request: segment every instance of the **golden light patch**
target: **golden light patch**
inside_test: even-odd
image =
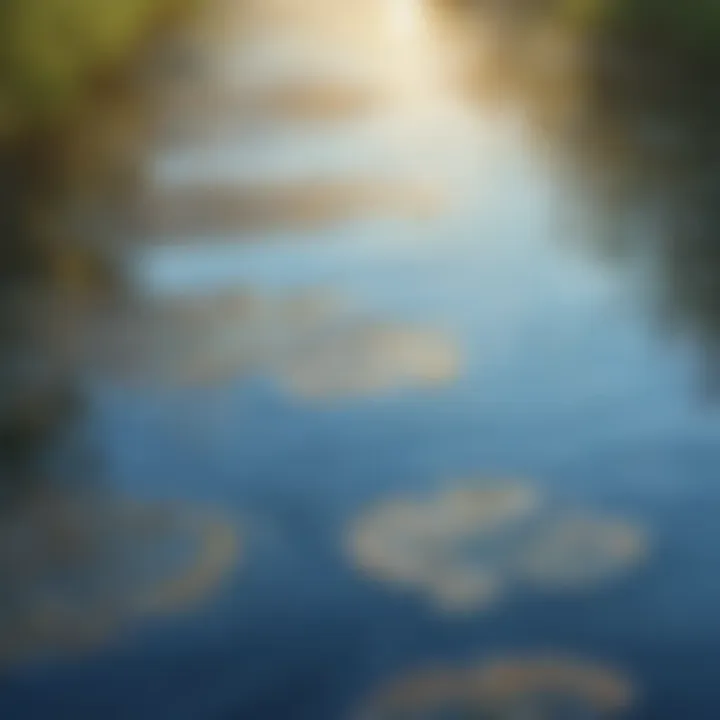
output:
[[[419,671],[391,683],[379,692],[357,716],[358,720],[388,720],[395,718],[414,720],[430,717],[453,717],[532,718],[536,720],[557,720],[568,717],[619,717],[633,706],[635,694],[633,684],[624,673],[601,664],[566,656],[545,655],[510,658],[484,662],[472,667],[442,667]]]
[[[432,386],[449,383],[457,377],[460,365],[460,350],[450,338],[436,332],[399,326],[364,323],[345,327],[312,340],[305,346],[290,354],[278,369],[281,386],[292,395],[303,398],[316,399],[359,396],[389,391],[399,388]]]

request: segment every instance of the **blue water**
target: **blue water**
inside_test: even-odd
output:
[[[0,718],[25,720],[45,718],[335,720],[350,716],[383,683],[429,663],[470,661],[538,650],[589,658],[628,673],[639,689],[639,702],[627,718],[715,720],[720,702],[716,673],[720,659],[720,529],[719,524],[720,415],[698,390],[698,354],[688,342],[664,336],[653,321],[653,279],[640,261],[620,267],[588,249],[588,237],[601,234],[602,206],[566,172],[562,158],[536,152],[523,126],[481,117],[447,164],[452,202],[429,220],[377,216],[304,233],[265,233],[253,244],[246,238],[191,238],[182,245],[146,246],[132,260],[138,288],[148,296],[179,297],[237,287],[273,297],[309,288],[336,291],[352,310],[338,310],[339,323],[353,315],[432,328],[457,339],[462,367],[455,381],[423,389],[411,387],[313,403],[283,393],[271,364],[198,386],[121,382],[99,371],[87,375],[89,406],[86,422],[112,485],[130,496],[218,506],[238,526],[242,540],[241,558],[223,586],[196,613],[141,623],[108,647],[87,656],[7,672],[0,687]],[[418,593],[366,578],[343,550],[348,525],[362,512],[397,495],[417,496],[464,477],[519,478],[533,482],[557,507],[577,507],[638,522],[648,529],[652,544],[647,561],[625,577],[575,594],[516,593],[482,613],[440,614]],[[568,241],[567,215],[581,208],[583,248]],[[467,133],[467,121],[441,120],[448,133]],[[340,149],[365,152],[350,129]],[[414,138],[415,154],[438,149]],[[241,152],[222,165],[242,163]]]

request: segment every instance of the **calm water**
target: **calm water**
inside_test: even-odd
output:
[[[720,699],[715,673],[720,659],[720,527],[720,416],[713,401],[715,303],[712,182],[701,157],[685,161],[689,140],[660,116],[635,114],[631,125],[597,114],[578,69],[581,59],[561,35],[538,33],[523,73],[505,64],[497,37],[476,35],[476,94],[447,79],[470,62],[456,25],[406,7],[330,12],[325,3],[272,3],[242,11],[227,1],[185,39],[191,72],[159,80],[142,187],[132,202],[133,231],[122,247],[131,290],[128,300],[77,311],[56,307],[71,329],[62,362],[43,354],[40,376],[71,377],[83,402],[50,453],[53,472],[82,482],[39,491],[4,514],[0,563],[5,642],[0,714],[2,718],[241,718],[249,720],[332,720],[357,717],[379,690],[426,667],[459,667],[502,659],[562,658],[567,665],[591,664],[634,686],[633,700],[605,708],[568,676],[541,689],[577,699],[552,711],[514,675],[515,693],[531,698],[471,716],[519,718],[716,718]],[[413,524],[398,515],[372,526],[380,548],[368,561],[353,544],[355,528],[393,501],[427,515]],[[463,590],[463,542],[480,533],[481,566],[502,589],[495,595]],[[406,532],[409,555],[438,566],[405,578],[394,547]],[[533,499],[521,508],[481,494],[519,486]],[[479,510],[466,498],[444,514],[443,497],[465,487],[480,494]],[[582,529],[553,536],[570,518]]]

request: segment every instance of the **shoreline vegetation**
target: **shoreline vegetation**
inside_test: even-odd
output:
[[[0,142],[3,146],[24,136],[55,129],[72,121],[90,98],[121,78],[143,53],[144,48],[164,30],[187,16],[200,0],[128,0],[110,5],[99,5],[91,0],[6,0],[0,8]]]
[[[558,10],[561,16],[573,19],[589,27],[596,27],[604,33],[614,34],[626,41],[634,41],[649,48],[678,56],[681,52],[687,60],[699,60],[720,59],[720,51],[717,41],[720,34],[720,7],[712,0],[686,0],[680,3],[669,0],[558,0]]]
[[[0,5],[0,347],[0,495],[7,513],[12,506],[9,499],[63,478],[52,461],[54,449],[69,436],[81,435],[85,401],[77,380],[78,369],[73,348],[75,317],[123,295],[122,265],[115,256],[123,241],[122,199],[136,187],[150,118],[143,94],[149,91],[145,70],[176,30],[190,24],[201,0],[120,0],[106,4],[91,0],[4,0]]]
[[[643,98],[673,101],[686,98],[688,102],[710,101],[716,98],[714,76],[720,64],[720,6],[713,0],[550,0],[515,0],[509,3],[498,0],[434,0],[438,6],[460,14],[475,13],[501,18],[503,23],[518,29],[531,29],[549,25],[560,29],[581,45],[585,54],[595,66],[597,82],[613,82],[621,84],[631,78],[636,79],[630,94],[636,94],[640,85],[644,89]],[[513,39],[521,44],[525,41],[525,34],[521,31]]]
[[[142,134],[137,82],[150,55],[172,28],[189,21],[200,0],[126,0],[108,5],[87,0],[6,0],[0,8],[0,259],[0,279],[4,287],[40,284],[51,291],[103,291],[114,286],[112,263],[91,224],[73,216],[91,206],[90,197],[104,191],[110,195],[132,182],[130,167],[139,161],[137,148]],[[118,181],[118,166],[125,171],[125,183]]]

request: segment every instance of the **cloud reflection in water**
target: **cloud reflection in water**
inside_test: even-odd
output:
[[[361,323],[346,326],[317,338],[313,338],[304,346],[291,353],[286,361],[279,365],[280,385],[292,395],[304,398],[320,398],[353,396],[384,392],[397,388],[430,386],[448,383],[456,378],[460,367],[459,349],[441,333],[387,324]]]
[[[426,498],[391,499],[360,517],[349,530],[348,550],[356,565],[371,577],[417,590],[444,611],[478,611],[491,607],[510,591],[531,591],[574,592],[608,582],[630,571],[644,560],[649,550],[647,536],[641,528],[629,522],[600,516],[569,513],[545,512],[543,500],[532,486],[508,481],[455,487]]]
[[[533,541],[521,555],[518,570],[520,576],[529,586],[541,589],[569,590],[593,586],[605,580],[630,570],[644,559],[648,551],[648,539],[643,529],[624,521],[577,515],[573,515],[542,527],[533,537]]]
[[[461,546],[470,538],[494,546],[496,540],[536,511],[540,499],[531,487],[518,483],[506,482],[452,490],[432,496],[426,500],[412,498],[390,501],[365,515],[350,529],[349,549],[358,566],[371,576],[419,589],[443,609],[466,610],[484,609],[499,599],[506,585],[501,559],[482,552],[475,558],[465,558]]]
[[[94,351],[97,366],[112,377],[135,381],[175,385],[199,385],[227,381],[238,375],[259,370],[265,362],[284,351],[287,346],[324,323],[336,312],[335,298],[328,294],[311,292],[279,297],[267,297],[240,290],[209,295],[155,298],[140,300],[128,308],[123,308],[112,324],[109,338],[100,329]]]
[[[442,203],[441,193],[427,184],[419,183],[380,182],[360,180],[355,182],[314,182],[262,185],[255,183],[236,183],[221,187],[190,185],[155,193],[142,199],[137,212],[141,226],[154,243],[183,244],[183,239],[198,236],[227,236],[228,241],[257,244],[257,233],[301,232],[324,228],[331,224],[370,217],[385,217],[404,216],[423,218],[436,214]]]
[[[238,564],[239,540],[234,524],[220,514],[175,504],[148,504],[91,494],[67,494],[56,491],[45,491],[23,501],[20,506],[0,519],[0,663],[8,664],[79,650],[91,650],[115,639],[144,617],[190,610],[218,590],[222,582]]]
[[[500,659],[465,668],[438,668],[418,672],[392,683],[371,701],[365,711],[358,716],[359,720],[389,720],[394,717],[409,720],[428,720],[432,718],[471,718],[518,720],[561,720],[565,718],[603,718],[620,716],[632,707],[635,693],[631,682],[625,675],[611,668],[571,657],[547,655]]]
[[[287,395],[316,400],[334,397],[354,397],[406,388],[421,388],[449,383],[457,377],[461,364],[460,350],[452,338],[436,331],[396,323],[371,321],[344,309],[342,301],[330,293],[317,291],[297,292],[272,297],[234,291],[210,295],[154,298],[140,303],[117,319],[109,339],[101,334],[95,350],[98,367],[112,377],[172,385],[203,385],[225,382],[244,375],[264,375],[272,378]]]

